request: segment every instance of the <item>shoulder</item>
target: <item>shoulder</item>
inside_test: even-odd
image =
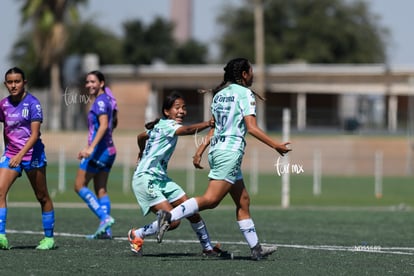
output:
[[[250,89],[250,88],[237,84],[232,84],[232,87],[231,87],[234,91],[236,93],[242,95],[248,95],[253,94],[251,90]]]
[[[156,127],[161,128],[166,131],[171,131],[175,132],[175,130],[176,130],[182,126],[182,125],[178,123],[174,120],[170,119],[160,119],[159,123],[156,126]]]
[[[97,108],[100,109],[106,109],[111,107],[111,103],[109,98],[106,94],[102,94],[98,96],[97,97],[95,100],[93,105]]]
[[[159,126],[166,127],[175,127],[177,125],[182,126],[175,121],[176,120],[168,119],[159,119],[161,120],[157,123],[157,127],[159,124]]]
[[[100,101],[105,102],[105,103],[110,102],[110,97],[105,93],[103,93],[101,94],[96,97],[96,101]]]
[[[28,99],[26,100],[32,103],[39,104],[40,104],[40,103],[39,99],[32,94],[28,92],[27,93],[26,98],[24,99]]]
[[[7,103],[9,102],[9,97],[8,96],[0,100],[0,105],[2,106]]]

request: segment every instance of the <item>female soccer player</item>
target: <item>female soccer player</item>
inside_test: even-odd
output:
[[[81,161],[77,174],[74,187],[76,192],[85,202],[94,214],[99,218],[100,222],[99,227],[93,235],[86,236],[90,239],[112,239],[111,226],[115,221],[110,215],[111,202],[107,192],[107,183],[110,171],[115,160],[116,154],[116,149],[112,139],[114,107],[114,104],[109,96],[105,93],[105,77],[100,71],[93,71],[87,74],[85,86],[94,102],[92,104],[88,116],[88,125],[89,129],[88,146],[79,152],[78,157]],[[91,179],[93,178],[95,194],[87,187]]]
[[[43,143],[40,138],[40,126],[43,120],[42,108],[38,99],[24,89],[27,82],[24,72],[19,68],[15,67],[10,69],[6,72],[4,84],[8,90],[10,95],[0,101],[0,120],[4,125],[3,136],[4,138],[5,150],[0,160],[0,249],[10,249],[6,235],[7,201],[6,203],[7,194],[12,185],[19,176],[25,171],[37,199],[41,205],[42,215],[42,221],[45,237],[41,240],[36,249],[43,250],[47,250],[55,248],[55,242],[53,236],[55,217],[53,204],[48,192],[46,177],[46,157]]]
[[[167,169],[168,163],[175,149],[178,138],[178,136],[193,134],[214,125],[213,120],[186,126],[182,125],[183,120],[187,113],[184,99],[176,92],[165,98],[162,108],[162,112],[163,118],[146,124],[148,130],[138,135],[137,140],[140,152],[138,156],[139,162],[133,177],[132,186],[139,205],[145,217],[151,210],[154,214],[159,210],[171,210],[188,199],[183,189],[171,179],[167,176]],[[203,254],[223,257],[227,256],[227,252],[220,250],[219,246],[212,246],[207,230],[206,226],[200,215],[196,212],[188,218],[194,231],[197,235],[203,250]],[[158,229],[157,221],[138,229],[133,228],[128,233],[131,250],[135,253],[142,255],[142,247],[145,237],[156,234]],[[176,221],[170,225],[170,230],[177,228],[181,221]]]
[[[276,250],[276,246],[262,246],[259,242],[254,223],[251,217],[249,209],[250,201],[249,195],[245,187],[241,170],[241,164],[246,144],[244,136],[247,132],[276,151],[282,156],[291,150],[287,146],[289,142],[279,144],[274,141],[262,130],[256,124],[256,108],[255,93],[249,89],[253,81],[253,71],[250,62],[243,58],[236,58],[228,62],[224,69],[224,80],[218,87],[213,90],[214,97],[212,102],[211,109],[215,122],[214,134],[210,140],[209,162],[210,168],[208,187],[204,195],[190,199],[181,204],[170,212],[162,210],[157,213],[159,230],[157,239],[161,241],[165,232],[168,228],[170,223],[206,209],[214,209],[229,192],[236,206],[236,214],[239,227],[251,250],[251,259],[258,260],[271,254]],[[204,149],[196,151],[200,154]],[[203,149],[208,145],[202,144]]]

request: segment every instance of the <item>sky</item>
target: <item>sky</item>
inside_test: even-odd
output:
[[[410,29],[414,20],[412,14],[414,10],[414,1],[410,0],[366,0],[370,5],[372,12],[380,16],[380,24],[390,29],[392,37],[388,54],[391,66],[414,66],[414,36]],[[122,23],[129,19],[139,19],[148,25],[156,15],[169,18],[170,6],[170,0],[89,0],[89,4],[81,9],[81,15],[84,20],[89,18],[99,25],[108,29],[117,34],[122,35]],[[213,56],[218,52],[216,41],[220,34],[220,26],[215,22],[224,2],[236,5],[241,3],[245,0],[193,0],[194,11],[193,20],[193,37],[200,42],[207,43]],[[19,7],[23,1],[9,0],[0,0],[0,7],[0,72],[4,72],[12,66],[8,60],[13,44],[16,40],[21,28]]]

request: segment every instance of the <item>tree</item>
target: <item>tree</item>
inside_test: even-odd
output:
[[[311,63],[380,63],[386,61],[386,42],[389,34],[388,30],[379,24],[379,17],[371,13],[367,4],[362,0],[351,1],[341,0],[264,0],[265,50],[265,57],[266,63],[282,63],[300,61]],[[225,30],[220,42],[222,53],[222,58],[226,60],[235,56],[254,57],[254,22],[252,1],[246,1],[244,6],[236,7],[227,6],[218,19],[224,25]]]
[[[119,64],[123,63],[122,48],[122,38],[119,38],[114,34],[105,29],[102,28],[90,21],[85,22],[81,22],[78,24],[70,25],[68,29],[69,36],[68,39],[66,53],[69,55],[77,54],[81,56],[90,53],[96,53],[99,57],[100,64]]]
[[[13,48],[11,55],[11,61],[19,67],[23,68],[25,72],[26,77],[29,81],[31,87],[35,87],[38,88],[42,87],[46,87],[50,85],[50,77],[47,70],[41,66],[34,48],[34,44],[30,33],[26,31],[19,35],[18,40],[14,43]]]
[[[78,4],[85,3],[87,0],[25,0],[21,9],[23,25],[30,25],[32,29],[30,33],[33,44],[33,48],[35,55],[35,63],[39,64],[43,70],[49,71],[51,84],[51,113],[49,117],[51,119],[50,128],[53,130],[59,130],[61,127],[61,108],[62,92],[60,70],[60,65],[63,59],[66,42],[68,37],[65,23],[69,20],[68,15],[75,20],[78,18],[76,7]]]
[[[140,20],[132,20],[124,23],[124,48],[123,46],[124,57],[129,63],[136,64],[151,64],[155,58],[166,61],[172,53],[172,49],[174,49],[174,40],[172,35],[173,25],[167,22],[158,16],[148,27],[143,25]]]
[[[173,54],[167,61],[167,63],[174,64],[206,64],[206,59],[208,52],[207,46],[195,40],[190,40],[186,42],[175,47]]]
[[[156,60],[160,60],[166,63],[173,64],[184,64],[205,63],[208,51],[207,46],[194,40],[190,40],[182,44],[178,44],[173,37],[173,24],[157,16],[153,22],[146,26],[139,20],[132,20],[124,23],[124,38],[123,51],[125,62],[132,64],[151,64]]]

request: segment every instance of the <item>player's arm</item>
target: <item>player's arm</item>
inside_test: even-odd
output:
[[[93,153],[94,149],[102,139],[104,137],[105,133],[107,130],[109,125],[108,116],[107,114],[100,114],[98,118],[99,122],[99,126],[95,136],[90,145],[80,152],[79,157],[83,157],[86,158],[90,156]]]
[[[209,127],[214,127],[214,119],[212,118],[208,121],[207,121],[190,125],[186,126],[182,126],[178,128],[175,132],[175,135],[180,136],[189,135],[194,134],[205,129]]]
[[[137,143],[139,150],[138,156],[138,160],[140,160],[142,157],[146,144],[146,142],[149,138],[149,136],[147,132],[145,131],[137,135]]]
[[[209,146],[212,135],[213,137],[214,132],[214,128],[211,128],[207,134],[204,138],[202,142],[199,146],[194,156],[193,157],[193,163],[194,167],[199,169],[203,169],[204,168],[200,165],[202,157],[202,156],[207,147]]]
[[[248,133],[250,134],[260,141],[272,148],[276,150],[282,156],[292,150],[287,147],[290,143],[291,142],[278,143],[276,142],[272,139],[261,129],[257,126],[256,116],[252,115],[248,115],[243,117],[247,128]]]

